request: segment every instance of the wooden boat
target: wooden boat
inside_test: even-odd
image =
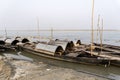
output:
[[[0,51],[5,51],[13,47],[9,46],[11,45],[6,45],[5,41],[4,40],[0,40]]]
[[[93,53],[91,57],[90,46],[90,45],[81,44],[81,42],[79,39],[75,44],[76,44],[78,45],[74,45],[74,42],[72,41],[65,41],[57,40],[53,41],[55,40],[49,40],[51,41],[44,43],[46,42],[42,42],[36,43],[35,42],[29,43],[29,40],[25,38],[24,39],[20,41],[22,42],[20,43],[21,44],[15,42],[19,42],[15,40],[14,40],[9,47],[10,48],[16,47],[17,48],[16,44],[17,45],[18,44],[18,47],[22,48],[25,51],[39,55],[45,57],[54,59],[59,60],[71,62],[86,64],[90,64],[94,65],[99,64],[105,65],[109,65],[110,63],[114,65],[120,66],[120,61],[119,59],[115,59],[113,55],[107,55],[109,54],[113,54],[113,51],[105,50],[107,49],[102,49],[102,53],[100,52],[101,50],[100,46],[96,45],[95,44],[95,48],[94,48],[92,53]],[[1,47],[7,48],[9,48],[5,45]],[[112,56],[113,58],[110,57]],[[117,58],[119,58],[118,56]]]
[[[105,51],[114,52],[111,54],[116,55],[120,55],[120,46],[116,46],[107,44],[102,44],[102,50],[107,50]],[[99,48],[100,48],[100,44],[96,43],[94,43],[95,46]]]
[[[101,64],[99,65],[109,65],[109,59],[103,58],[105,57],[100,57],[95,55],[91,56],[92,55],[83,50],[82,49],[84,49],[83,47],[81,50],[79,50],[79,51],[74,48],[73,47],[71,51],[71,44],[70,46],[69,41],[68,43],[69,45],[66,45],[65,51],[62,46],[58,45],[51,45],[40,43],[37,44],[33,43],[26,43],[23,45],[19,46],[21,50],[26,51],[30,53],[31,53],[44,57],[58,60],[70,62],[85,64],[97,65]],[[80,46],[78,47],[80,48]]]
[[[16,39],[12,38],[14,39],[9,38],[3,39],[5,40],[0,40],[0,51],[15,50],[17,47],[17,45],[16,47],[17,43],[21,42],[16,38],[20,38],[18,37],[14,38]],[[22,41],[22,43],[29,42],[25,37],[24,39],[22,39],[21,43]]]
[[[18,47],[17,46],[5,45],[0,45],[0,51],[5,51],[14,50]]]
[[[120,66],[120,46],[116,46],[107,44],[102,44],[102,46],[101,48],[101,44],[95,43],[94,42],[95,49],[93,50],[93,54],[101,57],[105,57],[109,59],[110,61],[110,63],[111,65]],[[90,55],[90,51],[86,51],[89,53]]]

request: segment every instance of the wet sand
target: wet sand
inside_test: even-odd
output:
[[[46,64],[42,62],[33,62],[21,60],[14,60],[11,58],[9,58],[9,59],[2,56],[0,56],[0,80],[108,80],[100,77],[99,77],[87,74],[80,72],[75,71],[75,70],[64,68],[53,66]]]

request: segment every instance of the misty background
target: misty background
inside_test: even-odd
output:
[[[4,30],[5,28],[8,30],[37,30],[37,18],[39,18],[39,23],[40,29],[50,29],[51,27],[54,29],[90,29],[91,27],[91,16],[92,0],[0,0],[0,30]],[[104,29],[120,29],[120,0],[95,0],[95,4],[94,19],[94,27],[96,30],[97,26],[97,22],[98,16],[100,13],[101,18],[103,18],[104,22]]]

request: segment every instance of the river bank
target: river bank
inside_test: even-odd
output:
[[[80,72],[75,71],[75,70],[64,68],[53,66],[46,64],[42,62],[35,62],[20,60],[14,60],[11,58],[6,58],[2,56],[0,56],[0,80],[108,80],[100,77],[99,77],[87,74]]]

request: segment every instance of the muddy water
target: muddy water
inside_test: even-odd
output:
[[[107,67],[103,66],[105,65],[101,66],[99,65],[95,66],[91,65],[86,65],[80,64],[70,63],[62,61],[55,60],[46,58],[31,54],[32,53],[22,52],[21,51],[21,55],[26,57],[28,57],[32,59],[34,60],[32,61],[37,61],[38,63],[38,61],[46,63],[52,65],[61,67],[73,69],[77,71],[83,72],[88,74],[95,75],[100,77],[104,77],[116,80],[120,80],[120,67],[111,66]],[[7,54],[11,53],[9,54],[13,54],[17,55],[18,54],[15,54],[19,52],[10,52]],[[23,58],[24,61],[24,57]],[[21,58],[22,60],[22,57]]]

